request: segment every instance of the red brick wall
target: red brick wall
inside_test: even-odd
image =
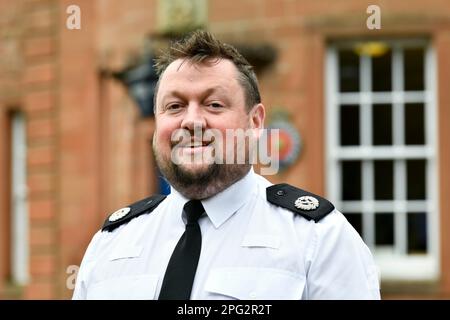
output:
[[[57,182],[58,170],[57,153],[58,125],[57,121],[58,59],[57,45],[59,29],[57,22],[59,8],[56,1],[24,1],[23,10],[21,16],[25,21],[22,39],[23,68],[22,72],[21,97],[22,102],[21,107],[25,110],[27,118],[27,130],[28,156],[27,160],[29,213],[30,221],[30,283],[26,288],[23,297],[30,299],[38,298],[43,299],[54,298],[56,294],[56,285],[55,280],[58,257],[57,236],[57,217],[58,189]]]
[[[100,218],[100,210],[98,197],[100,189],[100,179],[99,172],[101,164],[98,157],[99,143],[98,127],[100,116],[98,105],[99,90],[97,74],[98,70],[96,58],[95,35],[97,31],[95,1],[84,0],[75,2],[81,8],[81,29],[70,30],[65,27],[67,18],[66,9],[74,1],[59,1],[60,11],[58,18],[60,34],[58,41],[58,48],[60,56],[59,74],[60,78],[58,123],[59,137],[58,145],[59,151],[59,174],[57,178],[59,198],[58,215],[58,229],[59,257],[57,273],[58,294],[67,297],[66,281],[67,277],[66,270],[69,265],[79,265],[81,257],[90,239],[99,226]]]
[[[0,203],[2,210],[2,225],[9,227],[10,206],[9,202],[10,192],[10,164],[6,163],[10,155],[9,137],[5,135],[9,130],[7,122],[8,114],[11,110],[20,110],[25,113],[27,121],[27,151],[28,193],[30,224],[30,283],[24,290],[17,291],[8,280],[9,274],[2,272],[0,283],[0,296],[8,297],[8,291],[26,298],[48,298],[55,297],[55,270],[57,258],[56,235],[56,204],[57,200],[56,175],[56,144],[57,124],[55,120],[57,76],[56,42],[58,29],[56,23],[58,10],[56,1],[36,1],[0,1],[0,10],[3,19],[7,24],[0,29],[5,33],[0,35],[0,47],[2,52],[0,64],[0,110],[2,122],[0,128],[2,135],[2,160],[0,165],[2,172],[2,183]],[[10,233],[6,232],[2,239],[2,261],[9,264]],[[2,263],[3,270],[10,269]]]

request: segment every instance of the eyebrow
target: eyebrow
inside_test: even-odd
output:
[[[215,92],[221,92],[225,91],[223,87],[219,85],[215,85],[217,86],[210,87],[201,93],[202,96],[205,97]],[[173,96],[181,98],[184,96],[183,91],[177,90],[171,90],[173,91],[169,91],[166,95],[163,96],[163,100],[168,97]]]

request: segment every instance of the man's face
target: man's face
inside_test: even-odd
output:
[[[208,188],[212,189],[201,195],[185,194],[191,197],[201,198],[212,195],[216,192],[220,192],[225,183],[231,184],[246,173],[249,168],[249,164],[218,164],[208,161],[191,161],[196,155],[205,160],[211,153],[211,149],[214,144],[199,137],[194,137],[194,132],[204,132],[211,129],[217,130],[225,138],[227,129],[236,129],[261,128],[264,120],[264,107],[260,105],[255,106],[249,114],[246,108],[244,91],[238,80],[238,71],[232,62],[228,60],[220,60],[197,64],[179,59],[170,64],[164,72],[160,81],[156,102],[156,128],[154,136],[154,151],[158,165],[163,173],[172,185],[181,189],[185,186],[191,190],[195,189],[195,183],[199,184],[199,188]],[[177,141],[171,141],[173,133],[181,128],[191,133],[192,138],[179,144],[177,152],[179,159],[174,164],[173,153],[177,147]],[[225,181],[231,179],[235,181]]]

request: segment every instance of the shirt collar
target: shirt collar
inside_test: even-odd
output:
[[[252,167],[245,176],[221,192],[207,199],[201,201],[208,216],[215,228],[218,228],[244,205],[248,200],[256,186],[256,175]],[[172,191],[171,195],[174,199],[176,204],[175,208],[176,212],[182,212],[183,205],[189,200],[172,187]]]

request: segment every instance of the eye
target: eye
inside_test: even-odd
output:
[[[172,104],[168,104],[165,109],[169,111],[176,111],[182,108],[182,104],[178,103],[170,103]]]
[[[214,102],[210,103],[207,105],[215,109],[218,108],[223,108],[223,105],[217,102]]]

